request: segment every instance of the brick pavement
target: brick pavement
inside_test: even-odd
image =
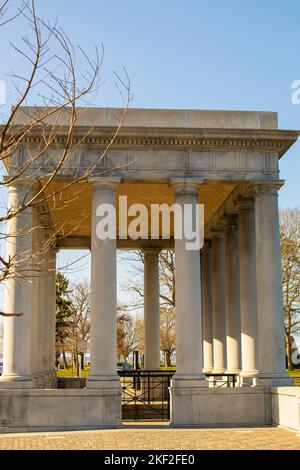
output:
[[[211,429],[170,429],[166,427],[157,428],[159,429],[128,426],[117,430],[107,430],[39,433],[7,434],[0,435],[0,450],[21,449],[58,450],[118,450],[201,450],[268,449],[300,450],[300,437],[297,437],[296,432],[280,428]]]

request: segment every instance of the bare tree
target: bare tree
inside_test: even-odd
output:
[[[175,330],[175,250],[167,249],[169,250],[162,250],[159,256],[159,270],[160,292],[160,341],[161,349],[164,354],[165,366],[171,366],[171,357],[174,353],[176,348],[175,341],[176,337]],[[125,257],[131,261],[132,271],[132,275],[130,281],[123,286],[124,290],[134,295],[133,300],[127,306],[123,306],[125,312],[139,309],[143,307],[144,300],[143,269],[144,258],[142,251],[138,250],[132,253],[130,257]],[[137,319],[135,327],[139,340],[136,346],[141,353],[144,349],[143,337],[144,333],[143,323],[141,319]]]
[[[21,200],[9,200],[9,206],[0,213],[0,243],[6,242],[8,254],[0,256],[0,283],[9,279],[39,276],[47,271],[41,262],[41,254],[51,247],[58,233],[62,236],[60,226],[48,226],[40,221],[48,215],[47,203],[57,197],[70,186],[83,180],[93,173],[113,143],[123,123],[131,98],[129,78],[124,70],[125,79],[116,74],[117,85],[124,102],[124,109],[116,118],[116,126],[105,148],[83,173],[76,175],[59,189],[53,189],[52,184],[56,178],[63,176],[69,160],[84,140],[92,131],[92,126],[84,136],[76,137],[74,131],[78,119],[88,106],[93,94],[98,88],[103,55],[103,46],[100,52],[95,47],[94,58],[87,54],[81,47],[75,48],[65,32],[58,24],[52,24],[42,18],[37,14],[34,0],[11,2],[7,0],[0,3],[0,27],[6,27],[9,22],[22,20],[27,30],[20,41],[10,42],[11,51],[18,55],[22,64],[22,72],[13,72],[8,76],[17,98],[12,109],[6,116],[2,111],[0,129],[0,158],[2,170],[8,174],[0,184],[8,188],[21,181],[27,180],[26,189]],[[37,247],[20,249],[17,242],[20,237],[28,239],[43,226],[52,233]],[[31,136],[36,132],[43,136],[35,146],[25,143],[26,137]],[[30,212],[34,214],[35,222],[33,226],[26,223],[26,215]],[[54,148],[56,152],[55,164],[47,166]],[[3,316],[23,314],[21,312],[0,312]],[[37,98],[40,106],[25,106]],[[58,145],[62,131],[65,137],[63,145]],[[25,220],[17,227],[16,220],[21,217]],[[14,11],[10,8],[18,4]],[[8,225],[8,236],[5,232]],[[38,177],[41,172],[44,177]],[[49,171],[44,169],[52,167]]]
[[[160,277],[161,289],[160,291],[161,305],[166,308],[175,308],[175,250],[163,250],[160,254],[159,260],[160,272]]]
[[[175,251],[171,249],[166,250],[162,250],[159,256],[159,270],[160,292],[160,303],[161,307],[175,307]],[[134,250],[131,255],[124,258],[131,263],[132,271],[132,275],[130,281],[123,285],[123,290],[134,295],[134,300],[124,308],[128,310],[135,310],[143,307],[144,292],[143,277],[143,270],[144,256],[142,250]]]
[[[118,349],[119,357],[123,357],[124,361],[127,362],[130,354],[135,350],[136,350],[141,340],[141,331],[139,327],[139,320],[129,315],[128,314],[126,321],[122,321],[122,340]]]
[[[90,335],[90,285],[86,282],[81,282],[77,283],[73,283],[70,287],[69,297],[71,304],[71,313],[70,321],[68,326],[66,348],[72,352],[77,371],[79,373],[79,366],[83,371],[84,367],[84,355],[88,350]],[[80,363],[79,365],[78,355],[80,358]]]
[[[300,331],[300,209],[286,209],[280,211],[280,227],[281,245],[282,267],[283,296],[284,306],[285,328],[285,335],[286,349],[288,368],[293,370],[294,366],[292,358],[294,347],[294,336],[299,335]]]
[[[160,341],[161,349],[164,355],[164,364],[167,368],[171,366],[171,358],[174,353],[176,349],[176,343],[175,320],[175,310],[172,306],[168,308],[162,308],[160,312]]]
[[[130,319],[129,315],[125,313],[118,307],[117,310],[118,310],[117,315],[117,356],[119,361],[121,357],[123,349],[124,349],[125,335],[125,326],[124,328],[125,323]]]

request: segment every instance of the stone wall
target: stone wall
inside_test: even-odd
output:
[[[106,428],[113,428],[121,426],[121,390],[99,389],[87,389],[45,390],[41,389],[15,390],[0,390],[0,432],[21,432],[37,430],[47,431],[56,430]]]
[[[269,389],[256,387],[254,388],[226,388],[222,389],[218,388],[211,389],[203,388],[191,388],[187,389],[179,387],[171,389],[171,424],[174,426],[201,426],[205,427],[222,426],[259,426],[270,425],[272,421],[271,398]]]
[[[272,404],[272,420],[273,424],[282,426],[290,428],[296,430],[300,432],[300,387],[279,387],[277,388],[272,388],[271,394]]]

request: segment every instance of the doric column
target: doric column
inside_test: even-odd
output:
[[[33,305],[32,300],[33,296],[32,269],[32,231],[33,221],[32,208],[28,208],[8,221],[8,232],[7,249],[8,255],[14,260],[11,272],[11,278],[7,280],[5,291],[5,312],[12,314],[23,314],[19,316],[6,317],[4,321],[4,365],[3,374],[0,378],[0,388],[33,388],[32,371],[32,341],[36,340],[32,337],[33,329]],[[32,197],[31,181],[19,179],[9,186],[8,197],[8,205],[11,210],[15,210]]]
[[[277,194],[282,182],[262,182],[254,185],[255,195],[255,217],[256,239],[257,285],[257,302],[259,366],[258,383],[268,386],[292,385],[292,380],[287,376],[285,365],[284,320],[282,290],[280,246],[279,221]]]
[[[227,354],[227,373],[239,373],[241,367],[240,364],[241,331],[240,312],[240,300],[239,277],[239,256],[238,233],[238,226],[234,217],[224,217],[225,231],[225,266],[226,298],[226,324],[227,346],[226,350]]]
[[[202,300],[203,324],[203,358],[204,364],[203,369],[203,373],[210,373],[213,369],[213,329],[212,306],[212,270],[211,247],[211,242],[206,240],[201,251],[201,260]]]
[[[43,293],[42,276],[40,275],[42,260],[40,255],[42,240],[42,233],[41,226],[37,212],[36,207],[32,212],[32,224],[34,228],[32,231],[32,264],[35,269],[31,281],[31,318],[32,328],[31,335],[32,339],[31,346],[31,371],[35,387],[41,388],[41,379],[42,363],[43,349],[45,345],[45,339],[41,328],[41,324],[44,313],[44,309],[41,301],[43,298]]]
[[[46,238],[47,232],[43,223],[43,218],[39,217],[37,220],[37,227],[35,231],[34,256],[34,262],[36,267],[34,283],[35,283],[35,289],[37,292],[37,309],[36,313],[37,333],[35,340],[37,348],[35,353],[36,355],[36,363],[37,367],[35,371],[37,374],[37,379],[38,385],[44,389],[47,370],[48,348],[48,325],[47,321],[48,299],[46,282],[47,262]]]
[[[144,368],[160,370],[160,312],[159,281],[159,256],[160,250],[148,248],[144,250]]]
[[[55,281],[56,271],[56,250],[53,245],[55,241],[53,230],[49,225],[50,222],[44,206],[35,206],[33,214],[34,219],[33,242],[33,249],[32,258],[33,262],[32,297],[32,314],[33,318],[32,345],[32,370],[34,377],[35,384],[39,387],[44,388],[48,388],[52,386],[55,378],[55,343],[56,299],[56,285]]]
[[[47,357],[46,369],[48,374],[48,386],[54,386],[55,382],[55,342],[56,320],[56,260],[57,250],[55,246],[50,246],[47,252],[47,272],[45,282],[45,294],[47,298],[45,305],[46,307],[47,329],[46,333]]]
[[[225,293],[225,254],[224,237],[220,234],[215,234],[212,240],[212,293],[213,327],[213,342],[214,364],[213,373],[219,374],[220,373],[224,373],[226,369],[226,309],[225,300],[226,302]]]
[[[238,201],[239,211],[239,251],[240,273],[240,300],[241,322],[241,330],[242,370],[240,374],[243,377],[256,377],[258,365],[257,360],[258,355],[257,346],[257,317],[256,264],[255,233],[255,225],[254,204],[251,199],[242,199]]]
[[[184,228],[184,216],[179,222],[177,218],[181,216],[175,210],[175,225],[181,225],[182,236],[175,239],[175,256],[176,261],[175,282],[176,290],[175,294],[176,310],[176,373],[172,382],[172,387],[196,387],[207,386],[207,382],[202,372],[203,366],[202,341],[201,283],[200,274],[200,250],[189,249],[185,244],[191,240],[186,239],[186,234]],[[175,202],[179,209],[182,216],[186,210],[192,209],[190,216],[196,222],[196,215],[198,198],[198,184],[187,181],[173,183],[175,195]],[[192,226],[196,228],[196,223]]]
[[[91,239],[91,330],[90,349],[91,359],[90,376],[87,382],[88,388],[120,388],[120,382],[116,371],[117,357],[117,333],[116,310],[116,242],[115,233],[116,215],[115,211],[116,203],[116,192],[120,179],[116,178],[94,177],[90,179],[92,191],[92,216]],[[103,233],[102,227],[109,231],[106,239]],[[109,225],[101,224],[103,216]]]

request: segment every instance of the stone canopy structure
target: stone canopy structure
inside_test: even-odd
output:
[[[297,139],[298,132],[278,129],[276,113],[265,112],[129,109],[124,123],[111,146],[107,147],[115,130],[117,109],[90,108],[79,114],[74,135],[78,145],[46,190],[43,217],[33,209],[16,218],[15,228],[40,227],[18,239],[11,249],[37,251],[49,234],[54,241],[47,250],[41,250],[39,261],[46,268],[47,276],[29,279],[11,279],[6,292],[6,310],[25,312],[22,317],[5,318],[4,369],[0,382],[0,427],[46,429],[119,426],[121,422],[121,391],[116,369],[116,249],[143,249],[145,254],[145,368],[159,369],[159,297],[158,254],[164,248],[175,248],[176,264],[176,369],[171,388],[171,421],[172,425],[268,424],[272,422],[294,427],[281,409],[299,410],[300,391],[293,387],[285,369],[285,355],[277,193],[283,183],[279,176],[279,160]],[[85,390],[55,390],[55,266],[57,249],[91,249],[91,369]],[[148,239],[129,240],[121,238],[117,219],[117,239],[102,241],[96,237],[96,209],[99,204],[110,204],[117,208],[120,195],[126,195],[130,204],[138,203],[149,207],[153,204],[204,204],[205,242],[202,250],[186,251],[183,240],[174,239],[172,225],[170,239],[151,239],[151,222]],[[33,181],[26,173],[9,188],[9,203],[16,206],[58,165],[59,151],[65,144],[67,127],[61,120],[57,138],[36,164]],[[30,158],[30,149],[38,148],[42,130],[34,129],[22,141],[7,171],[13,170]],[[209,388],[204,373],[221,374],[226,372],[237,373],[243,379],[241,388],[222,390]],[[15,125],[21,124],[25,118],[21,115]]]

